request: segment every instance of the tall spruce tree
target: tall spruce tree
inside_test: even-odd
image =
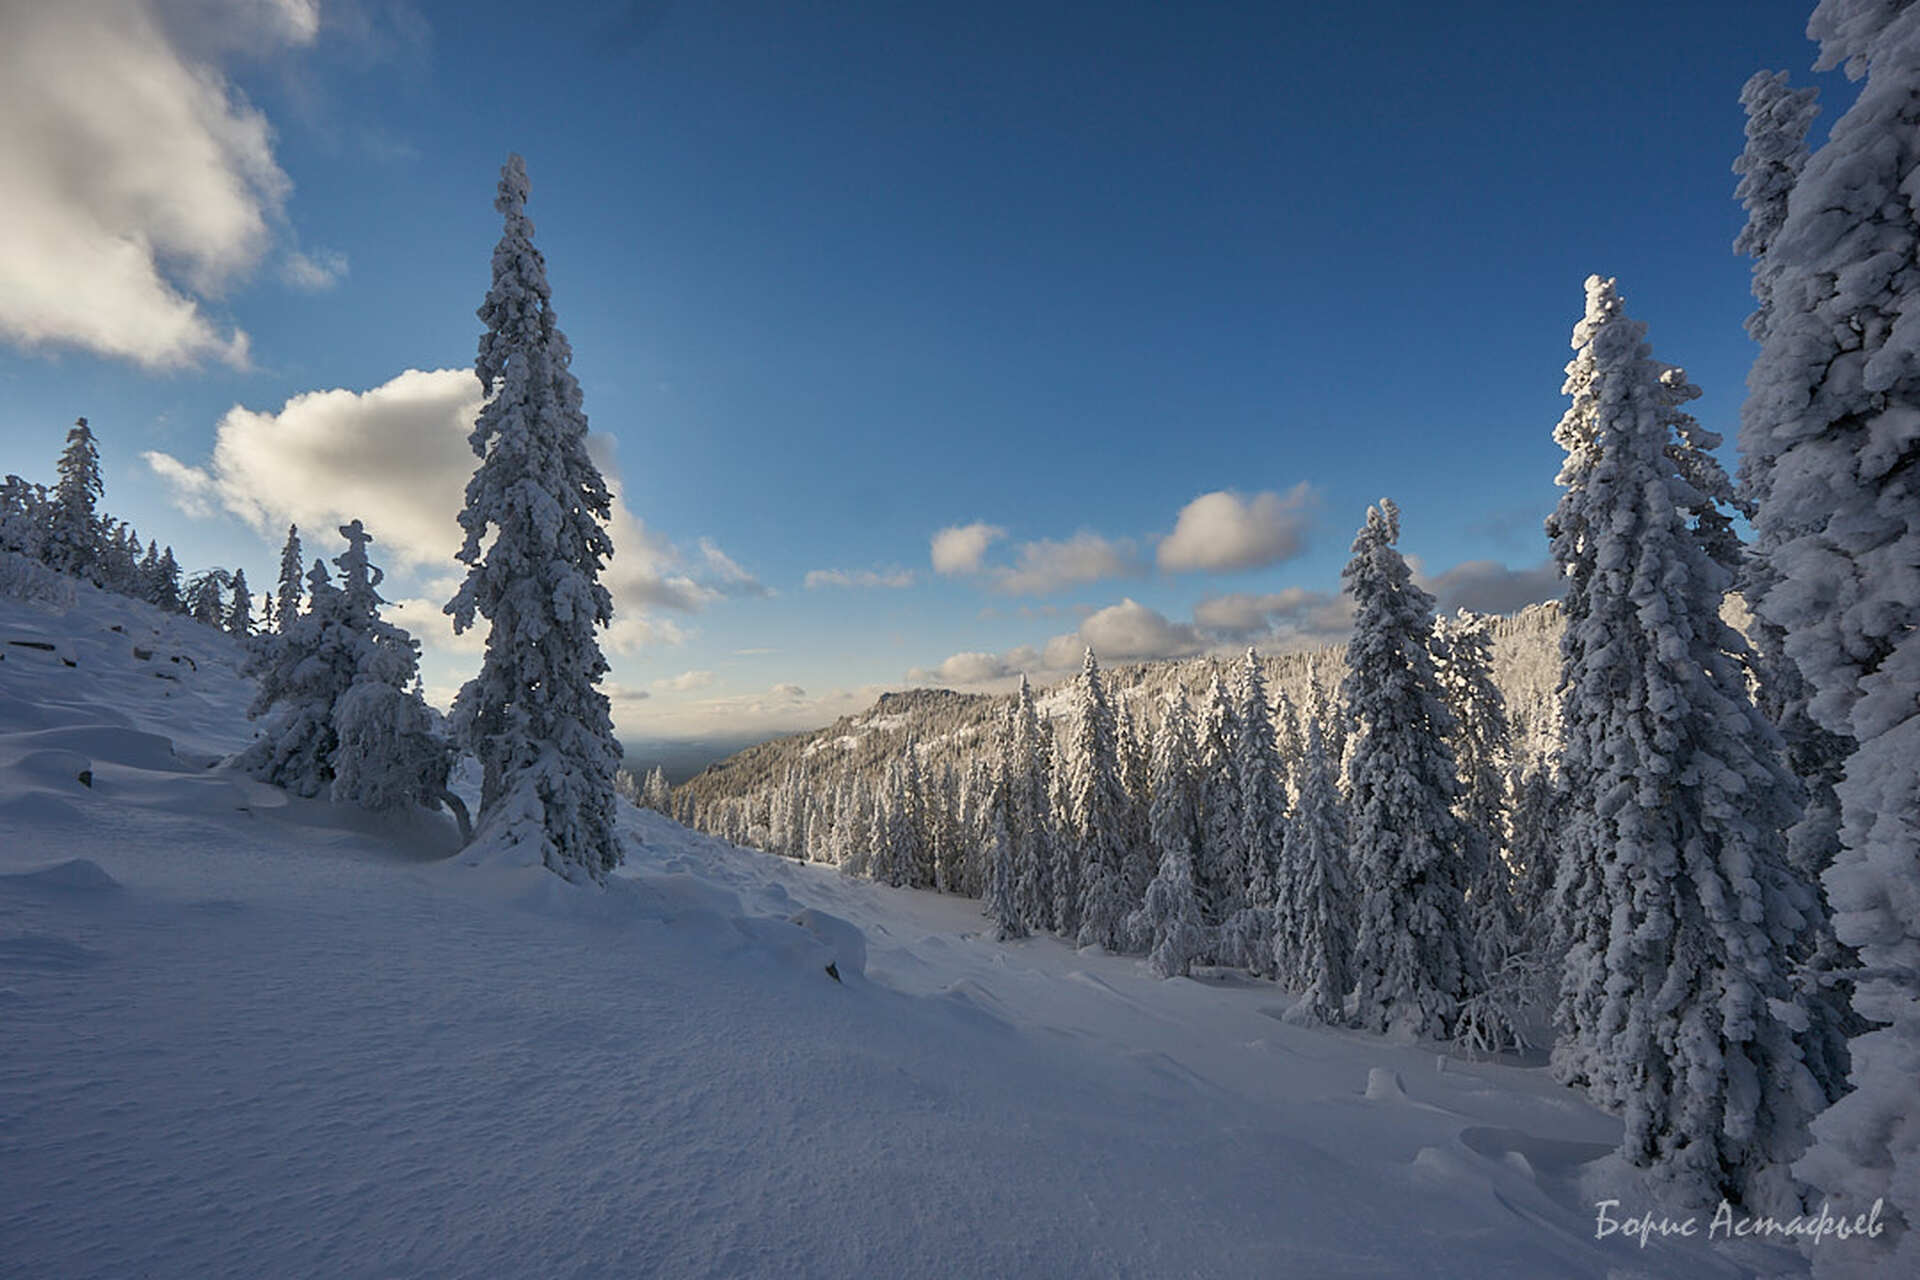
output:
[[[1209,926],[1221,926],[1247,904],[1247,863],[1236,747],[1240,737],[1239,717],[1224,685],[1216,676],[1210,684],[1197,732],[1197,769],[1200,779],[1201,847],[1196,871],[1205,919]]]
[[[299,614],[302,604],[302,548],[296,525],[290,524],[281,554],[275,615],[277,629],[284,632]]]
[[[1003,758],[993,769],[989,791],[979,809],[979,820],[975,843],[982,849],[988,867],[984,909],[994,925],[996,941],[1006,941],[1028,936],[1028,931],[1017,902],[1017,875],[1009,818],[1009,799],[1012,781],[1009,763]]]
[[[1622,1155],[1670,1181],[1678,1195],[1709,1203],[1721,1197],[1768,1213],[1795,1203],[1786,1165],[1798,1152],[1815,1089],[1794,1039],[1786,959],[1799,939],[1811,896],[1787,871],[1782,831],[1796,817],[1793,785],[1780,762],[1777,739],[1748,696],[1739,639],[1719,614],[1731,577],[1695,516],[1703,498],[1675,457],[1670,368],[1650,358],[1643,327],[1626,316],[1612,281],[1592,277],[1574,342],[1592,375],[1573,389],[1586,461],[1556,508],[1554,550],[1563,567],[1584,566],[1581,607],[1571,611],[1562,690],[1564,762],[1572,792],[1562,849],[1562,882],[1593,898],[1573,919],[1557,1017],[1556,1070],[1625,1115]]]
[[[1492,643],[1485,617],[1462,610],[1456,617],[1436,622],[1436,673],[1456,728],[1450,741],[1463,789],[1455,811],[1461,821],[1462,847],[1466,867],[1469,928],[1483,972],[1490,977],[1520,948],[1509,857],[1507,778],[1510,771],[1511,733],[1505,702],[1492,674]]]
[[[1473,949],[1463,927],[1466,874],[1459,820],[1452,811],[1461,791],[1448,741],[1455,728],[1440,691],[1432,659],[1433,599],[1411,581],[1410,569],[1395,547],[1400,523],[1395,505],[1385,500],[1369,511],[1342,576],[1356,609],[1343,694],[1358,737],[1351,748],[1351,832],[1354,845],[1354,891],[1360,913],[1352,957],[1358,1021],[1369,1029],[1442,1038],[1451,1036],[1461,1007],[1481,986]]]
[[[1344,1021],[1346,997],[1352,986],[1350,930],[1354,906],[1348,874],[1349,854],[1346,816],[1317,718],[1309,720],[1299,780],[1300,793],[1295,817],[1287,829],[1273,943],[1276,975],[1282,983],[1303,993],[1302,1010],[1310,1019],[1330,1025]]]
[[[65,447],[58,463],[58,479],[49,500],[43,557],[51,568],[78,576],[92,576],[103,558],[102,528],[95,508],[103,493],[97,445],[86,418],[81,417],[67,434]]]
[[[1126,885],[1128,804],[1120,778],[1115,721],[1092,649],[1087,649],[1074,693],[1073,744],[1067,760],[1067,819],[1079,852],[1079,945],[1098,944],[1113,952],[1125,949],[1125,923],[1131,909]]]
[[[1839,848],[1823,877],[1838,940],[1859,950],[1852,1008],[1878,1026],[1850,1042],[1852,1089],[1813,1122],[1814,1144],[1797,1170],[1848,1211],[1883,1199],[1896,1234],[1870,1255],[1888,1276],[1920,1271],[1920,1134],[1913,1099],[1920,1063],[1920,770],[1920,437],[1920,213],[1915,210],[1913,175],[1920,166],[1920,5],[1910,0],[1823,0],[1807,28],[1820,45],[1819,70],[1840,66],[1862,86],[1798,176],[1759,268],[1770,288],[1771,314],[1750,383],[1740,442],[1765,580],[1753,585],[1755,614],[1784,634],[1784,649],[1808,687],[1807,715],[1851,747],[1835,789],[1840,811]],[[1821,1250],[1816,1267],[1865,1270],[1865,1254]]]
[[[1282,763],[1278,752],[1275,725],[1257,653],[1250,647],[1239,669],[1235,689],[1236,729],[1233,762],[1240,803],[1240,847],[1246,859],[1246,898],[1249,905],[1265,909],[1275,904],[1280,860],[1285,837],[1287,801]]]
[[[1206,952],[1205,928],[1192,872],[1200,834],[1193,760],[1191,712],[1183,695],[1172,698],[1151,740],[1149,842],[1158,859],[1157,870],[1145,891],[1143,902],[1132,930],[1147,942],[1151,969],[1162,978],[1186,976]]]
[[[1024,674],[1007,722],[1009,785],[1009,822],[1016,870],[1015,903],[1021,919],[1030,930],[1048,929],[1052,924],[1052,860],[1048,739],[1041,726],[1028,681]]]
[[[1815,888],[1817,912],[1797,960],[1799,983],[1806,992],[1809,1026],[1799,1035],[1807,1063],[1831,1102],[1848,1090],[1848,1037],[1865,1031],[1869,1024],[1853,1012],[1851,972],[1859,967],[1858,954],[1837,939],[1822,878],[1839,853],[1841,817],[1837,788],[1854,745],[1851,733],[1834,733],[1810,714],[1811,688],[1786,650],[1786,629],[1757,611],[1750,622],[1758,705],[1781,735],[1788,767],[1806,788],[1801,817],[1787,832],[1787,857],[1796,874]],[[1807,134],[1817,113],[1817,89],[1790,89],[1786,72],[1757,72],[1745,85],[1740,99],[1747,112],[1747,143],[1733,167],[1742,176],[1735,193],[1749,215],[1733,249],[1754,259],[1752,287],[1757,306],[1746,324],[1750,336],[1764,343],[1772,327],[1774,268],[1768,252],[1786,222],[1790,195],[1809,157]],[[1741,565],[1741,593],[1750,604],[1767,599],[1781,582],[1772,552],[1782,540],[1779,521],[1756,521],[1761,537]],[[1773,460],[1749,454],[1740,469],[1739,502],[1750,519],[1763,504],[1778,515],[1766,498]]]
[[[243,569],[236,569],[230,583],[231,599],[224,622],[225,629],[233,636],[244,639],[252,634],[254,626],[251,614],[253,598]]]
[[[481,463],[469,483],[459,521],[466,537],[456,557],[470,569],[447,609],[458,633],[475,625],[476,614],[490,624],[481,671],[456,698],[453,719],[461,739],[482,763],[480,838],[523,849],[568,879],[601,879],[621,860],[612,780],[621,755],[601,681],[608,669],[596,632],[612,622],[612,597],[598,578],[614,547],[603,523],[611,518],[611,492],[588,452],[586,419],[567,341],[556,322],[543,257],[532,243],[533,225],[524,211],[529,185],[522,158],[513,154],[503,168],[494,208],[504,216],[504,233],[493,253],[493,282],[478,313],[485,326],[474,368],[486,398],[469,441]]]

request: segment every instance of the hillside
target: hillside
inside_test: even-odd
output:
[[[695,835],[654,814],[622,811],[629,861],[606,891],[575,888],[538,869],[467,866],[441,817],[389,821],[286,794],[208,765],[248,738],[235,643],[197,625],[92,590],[38,581],[35,602],[0,596],[0,1273],[67,1277],[460,1274],[1243,1276],[1433,1274],[1730,1276],[1797,1266],[1794,1254],[1714,1252],[1698,1241],[1593,1239],[1595,1189],[1631,1187],[1604,1157],[1620,1126],[1532,1067],[1434,1057],[1433,1048],[1287,1024],[1283,992],[1237,979],[1154,981],[1137,962],[1040,939],[1004,946],[983,937],[972,902],[874,885]]]
[[[728,801],[754,804],[795,770],[832,780],[851,777],[876,782],[910,736],[930,771],[950,766],[960,773],[987,748],[993,750],[1011,695],[965,694],[939,688],[886,693],[869,710],[818,730],[761,743],[710,766],[675,790],[675,813],[709,813]],[[1493,672],[1513,722],[1516,759],[1526,763],[1551,749],[1554,730],[1554,686],[1558,678],[1560,622],[1557,605],[1547,603],[1492,622]],[[1216,675],[1227,679],[1233,663],[1200,658],[1102,667],[1108,687],[1144,729],[1157,723],[1166,695],[1178,689],[1198,703]],[[1276,704],[1283,697],[1296,709],[1337,707],[1346,662],[1344,644],[1308,651],[1260,656],[1269,691]],[[1040,712],[1058,722],[1067,715],[1068,680],[1034,689]]]

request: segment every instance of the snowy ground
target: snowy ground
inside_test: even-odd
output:
[[[577,890],[540,871],[463,865],[448,821],[379,821],[205,767],[247,739],[237,647],[193,624],[83,589],[65,610],[0,598],[0,1274],[27,1276],[422,1275],[1729,1276],[1798,1268],[1795,1254],[1711,1252],[1698,1242],[1595,1240],[1591,1162],[1617,1140],[1618,1126],[1534,1069],[1440,1059],[1432,1048],[1282,1024],[1285,993],[1247,980],[1155,981],[1136,960],[1071,950],[1052,939],[992,943],[972,902],[882,887],[730,846],[630,810],[630,864],[608,892]]]

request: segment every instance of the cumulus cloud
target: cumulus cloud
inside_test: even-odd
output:
[[[289,522],[301,525],[313,552],[349,519],[361,518],[378,541],[376,554],[391,569],[446,569],[463,538],[456,519],[476,461],[466,441],[481,403],[480,386],[469,370],[408,371],[369,391],[327,390],[295,395],[273,414],[234,407],[218,423],[212,456],[204,466],[190,466],[163,452],[143,455],[153,471],[168,484],[180,509],[202,517],[224,508],[273,541]],[[614,599],[617,618],[602,640],[609,651],[631,653],[654,644],[682,644],[686,635],[677,623],[648,612],[654,608],[694,613],[721,596],[765,594],[765,587],[710,540],[701,539],[696,561],[638,519],[623,500],[618,475],[607,469],[615,499],[609,530],[616,552],[601,577]],[[594,452],[611,459],[604,444]]]
[[[408,371],[366,393],[339,389],[296,394],[273,414],[235,406],[218,423],[212,456],[206,467],[192,468],[161,452],[142,455],[190,514],[203,514],[216,502],[264,534],[291,521],[330,537],[335,526],[357,517],[374,533],[389,564],[413,565],[449,561],[463,537],[454,520],[476,461],[465,440],[482,401],[478,380],[467,370]]]
[[[977,522],[972,524],[945,528],[935,533],[931,540],[931,562],[935,573],[949,576],[973,574],[981,571],[985,554],[991,544],[1006,537],[1006,529],[996,526]]]
[[[1128,660],[1191,656],[1205,647],[1199,632],[1192,625],[1174,622],[1157,611],[1125,597],[1120,603],[1095,612],[1082,621],[1074,638],[1082,649],[1089,646],[1103,659]]]
[[[1269,647],[1295,647],[1344,641],[1350,633],[1353,613],[1351,602],[1343,595],[1295,587],[1272,593],[1236,593],[1206,598],[1194,607],[1194,621],[1208,636],[1222,643],[1258,642]]]
[[[1180,511],[1173,532],[1159,542],[1157,560],[1163,572],[1246,570],[1276,563],[1295,557],[1305,549],[1309,516],[1316,497],[1304,482],[1285,493],[1261,492],[1247,499],[1226,490],[1203,494],[1190,502]]]
[[[1072,586],[1139,574],[1143,569],[1130,539],[1110,540],[1089,531],[1083,531],[1064,541],[1040,540],[1021,544],[1015,566],[994,569],[993,589],[1008,595],[1047,595]]]
[[[242,50],[256,54],[310,44],[318,33],[318,6],[308,0],[206,0],[163,6],[151,0],[0,0],[0,119],[0,169],[8,173],[7,233],[0,237],[0,336],[27,348],[70,347],[165,370],[215,360],[246,366],[248,337],[209,314],[206,305],[252,272],[268,248],[291,185],[273,156],[271,125],[224,80],[219,59]]]
[[[1482,613],[1505,614],[1514,612],[1527,605],[1561,597],[1565,591],[1564,580],[1557,565],[1550,560],[1528,568],[1514,570],[1493,561],[1480,560],[1464,562],[1431,579],[1416,576],[1416,582],[1436,597],[1437,612],[1450,613],[1462,608]]]
[[[823,588],[904,589],[914,585],[916,577],[913,571],[895,567],[879,569],[847,570],[833,569],[808,571],[803,584],[810,590]]]
[[[1157,611],[1128,598],[1086,616],[1075,631],[1054,636],[1041,647],[1021,646],[999,655],[981,652],[957,652],[932,669],[916,668],[906,674],[910,683],[974,686],[1004,682],[1023,673],[1035,678],[1050,679],[1078,670],[1088,647],[1103,661],[1117,662],[1193,656],[1205,650],[1207,640],[1196,626],[1172,621]]]
[[[666,693],[670,692],[681,693],[699,690],[709,687],[714,683],[715,675],[711,670],[689,670],[672,677],[662,678],[652,682],[652,688],[656,691]]]

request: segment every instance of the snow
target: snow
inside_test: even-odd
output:
[[[1796,1254],[1678,1239],[1596,1241],[1592,1180],[1621,1128],[1533,1066],[1436,1058],[1433,1046],[1285,1023],[1292,997],[1272,984],[1208,971],[1162,982],[1140,961],[1040,938],[996,944],[974,901],[880,885],[689,833],[657,813],[620,806],[627,861],[604,888],[572,885],[538,867],[466,866],[441,815],[380,816],[288,794],[209,763],[246,745],[239,647],[216,632],[82,586],[64,612],[0,598],[0,1273],[72,1276],[375,1275],[1382,1275],[1727,1276],[1797,1269]]]

